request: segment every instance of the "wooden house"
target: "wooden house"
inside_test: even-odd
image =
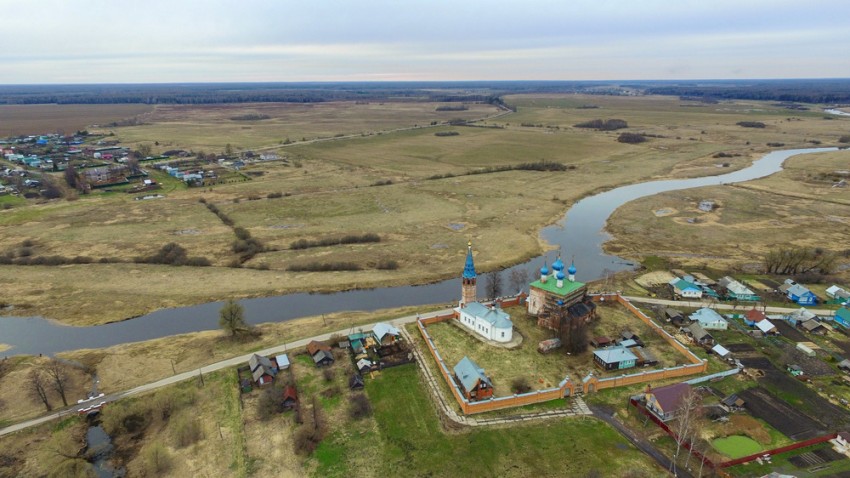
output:
[[[493,393],[493,386],[490,378],[486,376],[484,369],[480,368],[477,364],[467,357],[464,357],[454,368],[454,372],[455,378],[460,389],[467,399],[471,401],[477,401],[492,397]]]
[[[281,406],[285,410],[290,410],[298,407],[298,397],[296,388],[292,384],[283,389]]]
[[[698,310],[690,315],[690,319],[698,323],[703,328],[707,330],[726,330],[728,327],[728,322],[718,313],[714,310],[706,307]]]
[[[253,354],[249,360],[249,365],[253,380],[259,387],[273,382],[278,370],[274,365],[271,360],[266,357],[261,356],[257,354]]]
[[[834,322],[846,328],[850,328],[850,309],[842,307],[836,311],[833,317]]]
[[[664,317],[666,321],[678,326],[684,323],[685,319],[684,313],[676,309],[672,308],[666,308],[664,311]]]
[[[703,292],[701,288],[695,284],[694,284],[683,279],[675,278],[668,283],[671,287],[674,297],[685,299],[699,299],[703,297]]]
[[[361,375],[355,373],[350,377],[349,382],[349,388],[352,390],[362,390],[365,386],[364,380]]]
[[[306,349],[308,353],[312,356],[316,355],[320,351],[325,351],[330,352],[332,347],[323,342],[313,340],[307,344]]]
[[[714,338],[698,323],[692,323],[689,327],[685,328],[686,333],[693,339],[696,344],[706,346],[710,346],[714,344]]]
[[[798,323],[798,327],[806,332],[818,335],[827,335],[828,329],[822,324],[818,321],[814,319],[811,319]]]
[[[838,301],[846,301],[850,300],[850,292],[837,285],[833,285],[825,290],[825,292],[828,298]]]
[[[681,410],[686,404],[686,399],[688,395],[692,393],[692,387],[688,384],[684,382],[654,389],[648,387],[645,396],[646,408],[654,414],[661,420],[666,422],[673,419]]]
[[[357,361],[356,366],[357,371],[361,374],[365,374],[370,372],[373,367],[373,363],[369,360],[364,358]]]
[[[610,347],[594,351],[594,363],[599,367],[606,371],[613,370],[621,370],[631,368],[636,366],[638,358],[630,349],[619,346],[614,347]]]
[[[373,334],[378,344],[382,345],[390,345],[399,339],[400,334],[398,329],[389,324],[383,323],[377,323],[373,329]]]
[[[744,321],[746,325],[753,327],[759,322],[767,318],[763,311],[753,308],[747,312],[744,316]]]
[[[819,302],[817,296],[807,288],[790,279],[786,279],[784,284],[779,289],[784,293],[788,299],[800,305],[815,305]]]
[[[312,356],[312,358],[316,366],[318,367],[331,366],[334,362],[333,354],[326,350],[320,350]]]
[[[725,297],[727,300],[746,301],[756,302],[761,300],[759,296],[743,284],[736,280],[728,276],[727,276],[720,279],[718,283],[721,288],[725,291]]]

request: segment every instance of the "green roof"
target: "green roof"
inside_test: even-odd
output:
[[[532,282],[529,286],[538,288],[548,292],[562,296],[566,296],[586,285],[585,284],[577,281],[573,282],[566,280],[563,281],[563,287],[557,287],[557,280],[553,278],[549,278],[544,284],[539,280]]]

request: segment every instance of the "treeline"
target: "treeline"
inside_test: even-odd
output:
[[[434,110],[439,112],[442,111],[466,111],[469,109],[468,106],[461,104],[463,105],[443,105],[439,106]]]
[[[831,80],[784,80],[762,81],[750,84],[739,84],[735,81],[721,82],[727,84],[707,85],[666,85],[650,86],[644,91],[648,94],[669,95],[712,101],[719,99],[738,99],[812,103],[843,103],[850,102],[850,81],[838,79]]]
[[[741,121],[736,123],[739,126],[749,128],[765,128],[766,124],[762,122],[752,121]]]
[[[326,238],[315,240],[300,239],[291,243],[290,249],[296,250],[320,247],[324,247],[349,244],[370,243],[377,243],[381,241],[380,235],[373,233],[366,233],[361,235],[351,234],[340,237],[330,238]]]
[[[542,160],[537,162],[522,163],[514,165],[492,166],[469,171],[465,173],[458,174],[452,173],[436,174],[425,179],[432,180],[451,178],[459,176],[463,176],[520,170],[529,171],[563,171],[576,169],[575,165],[567,165],[560,163]]]
[[[195,266],[204,267],[212,265],[206,257],[189,257],[185,248],[173,242],[164,245],[157,253],[152,255],[136,257],[133,261],[137,263],[160,264],[182,266]]]
[[[621,133],[616,140],[619,142],[629,144],[637,144],[642,143],[647,141],[646,136],[642,134],[632,133]]]
[[[587,128],[605,131],[611,131],[628,127],[627,121],[620,119],[611,119],[605,120],[599,119],[595,119],[590,121],[575,124],[574,127],[579,128]]]
[[[235,121],[254,121],[270,119],[271,116],[264,114],[246,114],[230,117],[230,120]]]
[[[442,137],[456,136],[460,135],[460,133],[456,131],[441,131],[434,133],[435,136]]]
[[[235,226],[235,222],[215,205],[207,202],[204,198],[200,198],[199,202],[203,204],[213,213],[218,216],[222,223],[232,228],[236,238],[231,247],[232,251],[238,256],[238,262],[230,265],[236,266],[249,260],[259,253],[265,250],[264,245],[257,239],[252,237],[249,231],[242,227]]]
[[[821,274],[828,274],[832,272],[835,266],[836,256],[820,248],[794,247],[781,247],[767,253],[764,257],[763,262],[766,273],[787,275],[816,273]]]
[[[343,261],[335,262],[325,262],[314,261],[304,264],[292,264],[286,269],[291,272],[323,272],[346,271],[358,271],[363,270],[362,266],[356,263]],[[397,262],[393,260],[389,260],[383,259],[374,264],[374,269],[383,270],[396,270],[399,266]]]

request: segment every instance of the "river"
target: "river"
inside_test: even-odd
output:
[[[652,181],[625,186],[584,198],[573,205],[561,220],[541,231],[542,238],[559,248],[567,262],[574,258],[578,270],[577,280],[588,281],[604,277],[606,273],[633,268],[633,264],[621,258],[602,253],[602,244],[611,237],[604,231],[607,218],[620,206],[635,199],[668,191],[747,181],[767,176],[781,170],[784,161],[794,155],[838,150],[835,148],[812,148],[770,152],[745,169],[721,175],[689,179]],[[0,343],[12,346],[5,354],[51,354],[83,348],[97,348],[197,331],[217,329],[218,313],[222,303],[218,302],[194,306],[161,310],[134,319],[91,327],[76,327],[64,326],[39,317],[0,317]],[[427,285],[390,287],[321,294],[297,293],[274,297],[241,300],[249,323],[279,322],[301,317],[356,310],[370,311],[380,309],[441,303],[450,304],[458,300],[460,293],[460,279],[452,279]],[[549,263],[555,259],[555,251],[508,269],[524,269],[532,279],[545,260]],[[459,259],[458,275],[464,265]]]

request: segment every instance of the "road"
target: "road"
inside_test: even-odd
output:
[[[670,459],[656,449],[651,443],[635,434],[621,422],[615,418],[612,410],[607,408],[596,405],[589,405],[590,410],[593,412],[593,416],[607,423],[616,429],[622,435],[626,438],[637,448],[654,459],[664,470],[672,470],[672,465]],[[679,469],[674,476],[684,478],[693,478],[693,475],[686,470]]]
[[[710,307],[715,309],[730,310],[744,312],[748,311],[754,306],[758,306],[758,303],[748,304],[732,304],[704,301],[671,300],[633,296],[622,296],[632,302],[638,302],[652,304],[693,308]],[[801,306],[791,308],[785,307],[766,307],[765,313],[789,313],[798,310]],[[833,316],[836,311],[827,309],[806,309],[819,316]]]
[[[196,379],[203,374],[245,364],[254,353],[264,356],[280,354],[288,350],[303,348],[312,340],[327,340],[333,335],[349,335],[350,328],[344,329],[290,342],[217,362],[194,370],[181,373],[127,390],[107,395],[83,404],[77,404],[57,410],[47,415],[8,426],[0,430],[1,436],[35,426],[76,413],[78,409],[102,402],[109,402],[152,391],[190,379]],[[387,321],[399,328],[405,325],[416,321],[419,315],[411,315]],[[453,309],[446,309],[438,311],[422,314],[421,317],[428,317],[450,313]],[[377,322],[360,326],[365,330],[371,330]]]

